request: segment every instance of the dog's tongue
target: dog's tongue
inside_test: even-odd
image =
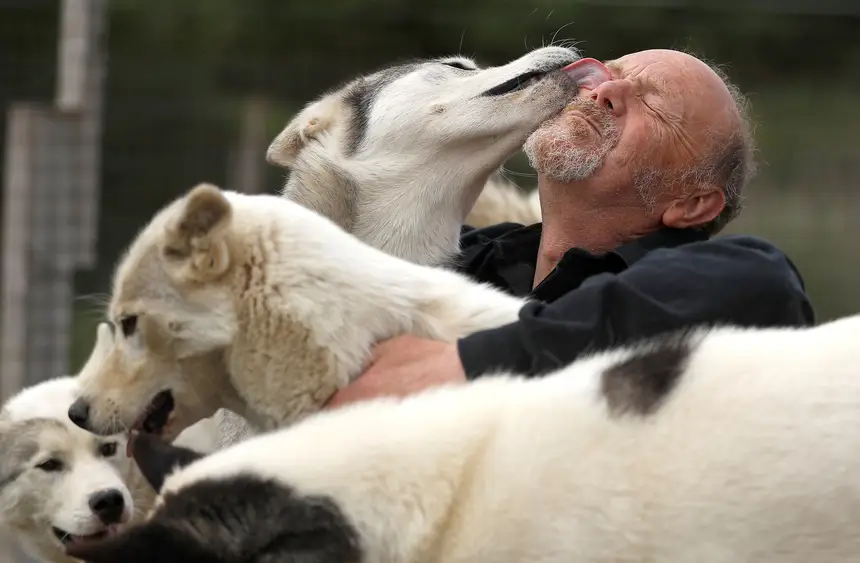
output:
[[[136,437],[139,433],[143,431],[143,427],[144,421],[146,417],[146,411],[133,425],[130,430],[126,446],[126,454],[127,458],[132,458],[133,454],[133,444]]]
[[[579,87],[589,89],[594,89],[600,84],[611,79],[611,75],[608,69],[600,62],[592,58],[584,58],[561,69],[576,81]]]
[[[134,442],[139,430],[133,429],[129,433],[129,435],[126,446],[126,458],[133,458],[133,452]]]

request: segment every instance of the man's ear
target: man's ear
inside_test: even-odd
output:
[[[232,218],[232,206],[220,189],[213,185],[202,183],[190,190],[181,203],[180,216],[166,229],[163,253],[167,259],[183,260],[191,277],[199,281],[210,281],[226,272],[230,263],[229,249],[226,240],[225,231]]]
[[[724,209],[726,202],[723,190],[716,186],[709,186],[691,193],[671,203],[664,212],[662,218],[663,224],[669,227],[683,229],[703,225],[715,219]]]
[[[166,443],[157,437],[147,433],[141,433],[130,436],[132,457],[143,475],[155,492],[160,493],[166,478],[172,473],[189,465],[195,461],[204,457],[204,454],[185,448]]]
[[[309,105],[287,124],[281,133],[277,135],[268,148],[266,154],[266,161],[270,164],[290,168],[295,165],[297,154],[310,142],[329,130],[337,119],[340,101],[334,96],[330,96]]]

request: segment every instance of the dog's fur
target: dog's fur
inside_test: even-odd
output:
[[[265,157],[271,163],[291,170],[283,195],[326,216],[363,241],[386,252],[419,264],[440,265],[448,263],[458,250],[460,228],[490,178],[541,123],[558,114],[578,92],[579,80],[560,69],[581,59],[577,51],[559,47],[543,47],[499,67],[480,68],[473,60],[461,57],[425,60],[390,67],[368,76],[360,77],[306,105],[272,142]],[[526,197],[516,187],[494,176],[488,193],[471,220],[481,223],[492,220],[487,215],[532,223],[541,220],[535,197]],[[485,94],[506,83],[516,84],[518,77],[535,70],[546,74],[530,79],[524,76],[524,88],[497,96]]]
[[[410,263],[365,244],[316,212],[282,197],[224,192],[210,185],[200,185],[159,212],[134,241],[116,271],[109,314],[118,329],[113,348],[99,369],[82,375],[84,391],[77,405],[89,409],[82,426],[101,435],[135,425],[161,391],[171,391],[175,407],[164,431],[167,439],[219,408],[230,409],[261,431],[287,425],[314,411],[364,369],[374,342],[406,333],[447,341],[515,321],[524,301],[447,270]]]
[[[476,228],[481,228],[508,222],[529,225],[541,222],[542,218],[538,189],[534,188],[528,194],[519,186],[505,177],[499,172],[491,177],[475,203],[465,221],[466,225]]]
[[[74,425],[69,418],[68,409],[80,392],[79,378],[63,375],[23,389],[5,403],[0,411],[0,531],[20,545],[32,556],[44,562],[65,563],[72,561],[65,553],[61,541],[51,529],[57,527],[73,534],[91,533],[102,529],[88,505],[88,498],[96,491],[113,488],[122,492],[130,524],[138,521],[151,507],[156,494],[126,455],[127,432],[101,438]],[[214,452],[219,445],[211,422],[203,421],[185,430],[175,443],[202,453]],[[103,323],[98,329],[93,350],[80,373],[84,374],[95,369],[103,361],[113,342],[109,326]],[[53,455],[66,466],[62,471],[44,471],[36,467]],[[113,443],[116,452],[99,452],[99,445]]]
[[[578,51],[557,47],[548,47],[535,50],[503,66],[480,69],[474,60],[462,57],[422,60],[389,67],[356,79],[308,104],[272,142],[265,156],[270,163],[291,170],[283,195],[326,216],[365,242],[395,256],[425,265],[447,265],[459,248],[459,230],[464,221],[475,228],[512,220],[526,224],[540,222],[540,209],[536,190],[530,196],[496,172],[542,122],[561,111],[577,91],[578,82],[558,70],[580,58]],[[244,438],[251,432],[244,420],[223,408],[214,415],[224,446]],[[526,88],[505,95],[481,96],[485,91],[534,69],[548,72],[545,76],[534,78]]]
[[[90,499],[100,491],[115,490],[122,494],[124,505],[123,522],[129,522],[136,508],[128,484],[130,475],[137,470],[125,454],[125,438],[122,434],[106,437],[99,437],[76,426],[68,419],[67,411],[78,392],[76,378],[62,377],[41,383],[23,390],[9,400],[0,412],[0,526],[7,536],[16,540],[27,553],[43,561],[57,563],[73,561],[65,555],[63,544],[53,528],[79,536],[86,536],[105,531],[106,527],[89,506]],[[51,458],[60,464],[45,465]]]
[[[381,398],[310,417],[294,427],[255,437],[203,459],[150,438],[140,443],[134,453],[143,473],[162,493],[148,522],[85,552],[94,563],[251,562],[384,563],[648,562],[663,563],[854,563],[860,552],[860,378],[856,342],[860,333],[860,315],[812,328],[759,330],[727,328],[693,330],[586,357],[541,379],[491,375],[468,384],[439,388],[402,400]]]

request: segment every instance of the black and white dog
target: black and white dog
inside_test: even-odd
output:
[[[653,562],[658,563],[845,563],[857,561],[860,550],[860,372],[857,349],[860,315],[808,329],[746,330],[723,328],[687,332],[586,358],[543,378],[526,379],[507,375],[489,376],[465,385],[442,388],[401,400],[376,400],[307,418],[293,427],[260,435],[205,457],[141,434],[133,451],[143,474],[161,492],[149,520],[105,541],[70,548],[71,553],[93,563],[365,563]]]

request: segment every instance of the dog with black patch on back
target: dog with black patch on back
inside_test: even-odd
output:
[[[160,433],[169,441],[184,429],[223,408],[240,415],[258,431],[286,426],[321,408],[331,395],[362,373],[375,343],[404,333],[447,341],[515,321],[525,301],[447,270],[408,262],[364,243],[327,218],[289,199],[272,195],[246,195],[203,184],[164,207],[139,234],[117,266],[108,315],[118,329],[111,350],[98,368],[81,375],[82,392],[69,411],[69,417],[84,429],[103,435],[127,428]]]
[[[235,563],[434,563],[603,562],[706,563],[854,563],[860,551],[860,385],[856,345],[860,315],[811,328],[761,329],[718,328],[691,330],[588,356],[543,378],[525,378],[502,374],[431,390],[403,399],[376,399],[308,417],[292,427],[257,436],[206,457],[143,434],[134,442],[134,456],[143,474],[160,494],[147,521],[105,541],[75,547],[73,553],[93,563]]]
[[[487,184],[491,185],[477,218],[487,222],[486,215],[496,215],[496,222],[521,219],[530,223],[541,221],[536,193],[528,198],[495,174],[508,159],[521,149],[528,136],[547,120],[561,112],[578,94],[580,87],[592,85],[609,71],[597,60],[582,58],[576,50],[560,47],[542,47],[500,66],[480,68],[472,58],[456,57],[422,60],[395,65],[356,79],[308,104],[294,117],[268,147],[266,161],[291,171],[282,194],[324,215],[366,243],[412,262],[436,266],[450,263],[458,251],[461,226]]]
[[[156,493],[142,477],[136,465],[126,456],[127,434],[123,432],[101,438],[72,424],[67,411],[79,393],[79,379],[74,376],[61,376],[27,387],[10,398],[0,409],[0,532],[34,558],[47,563],[69,563],[73,561],[65,552],[65,547],[103,537],[137,521],[150,509]],[[201,452],[215,451],[218,445],[214,435],[207,435],[205,424],[200,423],[184,431],[175,442]],[[91,371],[102,361],[112,345],[112,335],[108,326],[103,323],[96,332],[95,344],[80,373]]]

